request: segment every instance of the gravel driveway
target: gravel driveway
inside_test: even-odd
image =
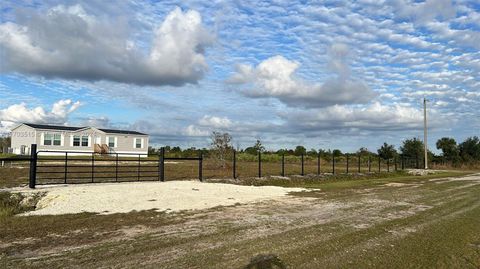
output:
[[[204,183],[196,181],[171,181],[167,182],[140,182],[73,185],[39,186],[35,190],[25,189],[16,190],[27,195],[40,192],[45,192],[44,196],[37,205],[37,209],[26,213],[26,215],[51,215],[88,212],[93,212],[105,214],[118,213],[153,209],[170,212],[174,211],[213,208],[211,207],[233,205],[238,203],[242,204],[271,199],[279,199],[286,196],[290,192],[306,191],[301,188],[287,188],[271,186],[245,186],[217,183]]]

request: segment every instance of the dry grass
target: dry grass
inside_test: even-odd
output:
[[[0,188],[9,187],[13,187],[27,185],[28,183],[29,172],[29,168],[21,167],[12,167],[6,166],[8,167],[0,167]]]
[[[158,161],[154,159],[138,162],[134,159],[121,159],[117,170],[115,159],[102,157],[97,157],[94,162],[93,174],[95,182],[101,182],[147,180],[159,180],[158,173]],[[39,161],[37,171],[37,183],[41,184],[48,183],[63,183],[65,179],[65,173],[64,160],[54,160],[50,158],[44,158]],[[198,161],[166,161],[165,166],[165,180],[186,180],[199,177],[199,166]],[[0,186],[9,187],[28,184],[29,166],[26,162],[0,167]],[[92,181],[92,163],[90,159],[76,157],[67,161],[67,182],[74,183],[86,183]],[[233,178],[233,163],[226,163],[225,167],[220,167],[214,159],[204,159],[203,164],[203,179],[226,179]],[[253,178],[259,176],[258,161],[237,161],[236,176],[240,178]],[[281,162],[266,161],[261,164],[261,176],[280,176],[282,168]],[[292,158],[285,161],[285,176],[301,175],[301,163],[299,159]],[[304,162],[304,174],[310,176],[316,176],[318,171],[317,160],[308,158]],[[379,172],[378,163],[371,162],[370,169],[367,162],[360,162],[360,173]],[[332,163],[322,159],[320,165],[320,174],[332,173],[333,169]],[[335,165],[335,174],[343,174],[347,172],[345,160],[339,160]],[[359,173],[358,162],[351,158],[349,169],[349,173]],[[381,163],[380,168],[381,172],[392,171],[396,168],[391,164],[388,168],[386,163]]]
[[[462,174],[457,172],[423,176],[412,176],[400,175],[382,178],[360,180],[352,178],[324,181],[312,181],[300,178],[282,183],[320,188],[321,191],[296,194],[287,200],[249,205],[240,205],[201,211],[176,214],[167,214],[150,211],[108,215],[83,214],[54,216],[9,217],[2,219],[0,253],[4,254],[0,260],[6,267],[19,268],[49,268],[74,267],[107,268],[132,267],[167,268],[243,268],[249,264],[278,262],[292,268],[478,268],[480,264],[480,182],[472,178],[451,180],[435,178]],[[405,184],[388,185],[393,182]]]

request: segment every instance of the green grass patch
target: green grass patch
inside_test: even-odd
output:
[[[18,156],[18,155],[13,154],[9,153],[0,153],[0,161],[1,159],[10,158],[14,158]]]

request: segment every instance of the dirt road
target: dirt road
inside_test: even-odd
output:
[[[67,266],[79,268],[86,264],[95,267],[132,267],[141,266],[155,268],[261,268],[254,265],[271,263],[289,268],[401,268],[418,267],[441,268],[480,268],[480,173],[472,176],[457,178],[439,178],[431,179],[420,177],[392,180],[372,180],[368,182],[343,182],[321,183],[319,191],[293,193],[289,199],[270,200],[249,204],[210,209],[171,216],[167,222],[164,216],[154,212],[146,212],[136,221],[127,221],[129,214],[124,214],[101,217],[125,220],[126,224],[109,229],[97,224],[97,232],[87,233],[93,226],[60,232],[52,231],[44,236],[55,242],[55,238],[71,236],[72,242],[65,240],[59,241],[52,252],[51,244],[38,247],[28,252],[22,251],[21,245],[28,249],[35,245],[35,236],[26,242],[11,243],[2,247],[7,253],[8,265],[19,267],[35,266],[44,267]],[[91,235],[91,241],[74,242],[78,234]],[[100,216],[88,215],[92,221]]]

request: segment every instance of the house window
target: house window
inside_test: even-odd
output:
[[[81,143],[82,147],[87,147],[88,145],[88,136],[82,136],[81,139]]]
[[[52,134],[44,134],[44,145],[52,145]]]
[[[53,145],[58,146],[62,145],[61,144],[61,134],[54,134],[53,137]]]
[[[115,147],[115,137],[109,137],[107,138],[108,142],[107,140],[108,143],[108,146],[112,148]]]
[[[73,138],[73,146],[80,146],[80,136],[76,135],[74,135]]]
[[[135,148],[142,148],[142,139],[140,138],[135,138]]]

